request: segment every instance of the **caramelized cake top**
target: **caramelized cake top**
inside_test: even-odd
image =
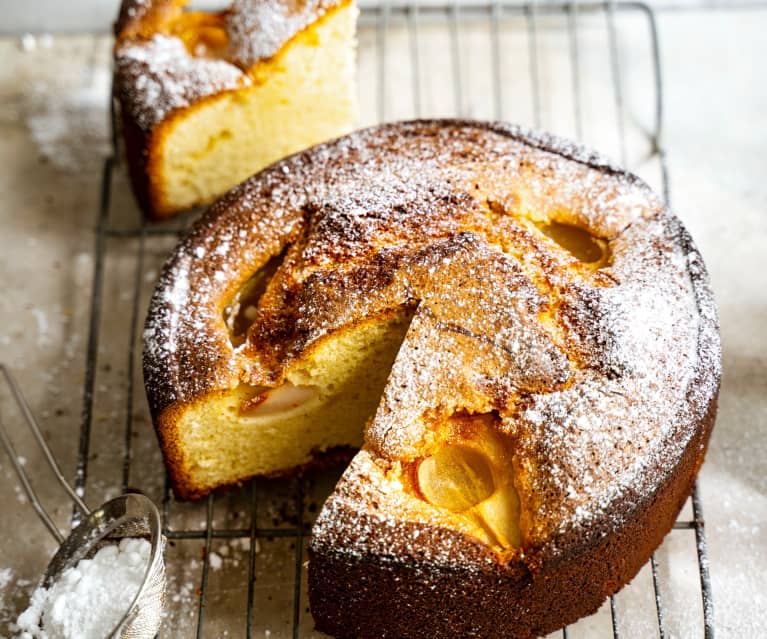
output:
[[[320,341],[368,318],[387,318],[407,308],[413,315],[378,409],[366,432],[366,447],[347,472],[346,492],[332,498],[337,504],[369,497],[392,502],[393,513],[406,513],[413,505],[381,487],[389,467],[415,462],[434,441],[435,426],[456,415],[492,414],[500,431],[514,442],[514,470],[528,519],[523,521],[527,544],[542,543],[560,533],[587,529],[608,514],[617,526],[624,510],[614,504],[651,493],[674,467],[716,395],[720,374],[720,349],[716,313],[703,262],[688,233],[643,182],[594,153],[557,138],[504,124],[446,120],[380,125],[313,148],[276,163],[229,192],[196,223],[168,260],[152,300],[145,332],[145,378],[153,413],[241,384],[280,386],[287,370]],[[277,256],[279,264],[257,303],[244,339],[233,345],[223,310],[256,272]],[[324,513],[314,533],[319,544],[344,531]],[[365,540],[364,530],[344,537],[351,551]],[[376,474],[378,484],[361,481]]]

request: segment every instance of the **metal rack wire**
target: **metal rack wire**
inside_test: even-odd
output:
[[[470,6],[458,4],[420,6],[414,3],[398,5],[387,2],[363,12],[360,21],[361,81],[369,88],[368,115],[371,122],[393,118],[390,102],[392,81],[401,87],[408,83],[412,101],[409,115],[476,115],[470,96],[472,76],[466,69],[466,30],[479,29],[486,36],[488,66],[484,68],[492,94],[483,99],[488,117],[508,118],[510,112],[504,52],[510,42],[527,55],[527,91],[521,91],[520,102],[529,101],[526,114],[516,118],[533,126],[548,126],[544,80],[552,69],[565,76],[571,102],[570,134],[583,139],[589,102],[583,97],[592,78],[585,66],[584,24],[598,24],[604,35],[601,54],[609,65],[609,105],[615,124],[612,136],[618,158],[630,166],[627,82],[619,21],[625,19],[642,22],[650,73],[641,89],[650,124],[641,131],[643,165],[654,164],[660,176],[659,186],[669,201],[668,170],[662,136],[663,99],[658,34],[653,10],[641,2],[515,2],[511,0],[493,0]],[[113,195],[123,174],[115,144],[115,154],[104,162],[100,205],[95,232],[95,254],[76,480],[77,491],[88,489],[103,316],[105,308],[107,262],[114,253],[127,254],[134,260],[131,274],[118,283],[129,290],[127,352],[123,354],[125,412],[121,448],[122,491],[132,485],[143,488],[135,466],[136,415],[144,411],[139,372],[140,329],[151,264],[158,261],[195,215],[161,225],[147,225],[131,203],[128,215],[119,212],[118,200],[128,200],[127,194]],[[292,603],[283,615],[290,620],[288,633],[297,638],[312,630],[305,607],[304,578],[305,541],[310,531],[311,514],[308,502],[311,492],[321,501],[324,490],[301,478],[291,483],[279,485],[261,480],[253,481],[238,494],[239,505],[248,511],[248,525],[229,526],[218,522],[215,513],[220,496],[211,495],[200,505],[185,505],[174,502],[166,482],[162,495],[163,530],[171,543],[195,540],[203,545],[194,634],[207,637],[206,614],[212,593],[210,559],[214,540],[247,539],[247,598],[243,617],[228,621],[230,635],[253,637],[262,602],[256,595],[257,549],[259,539],[291,540]],[[691,517],[678,520],[674,529],[694,533],[702,610],[702,636],[711,639],[715,636],[704,521],[698,488],[692,494]],[[445,62],[438,79],[451,93],[447,114],[429,104],[424,52],[432,38],[441,38],[448,50],[438,47]],[[665,591],[658,560],[654,555],[650,566],[657,627],[653,632],[662,639],[670,636],[667,625],[669,592]],[[290,512],[289,522],[262,522],[258,517],[266,499]],[[615,597],[610,600],[611,633],[615,639],[623,635]],[[541,41],[553,32],[565,43],[555,60]],[[390,59],[394,51],[409,61],[405,72],[400,68],[393,78]],[[204,517],[204,525],[197,527],[187,523],[198,514]],[[561,636],[567,639],[569,629],[562,629]]]

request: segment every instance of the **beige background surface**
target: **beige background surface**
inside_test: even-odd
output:
[[[767,453],[767,178],[767,90],[762,62],[767,58],[767,10],[659,13],[665,94],[665,145],[668,150],[673,207],[688,226],[707,260],[720,309],[724,350],[724,371],[718,424],[701,479],[718,637],[751,638],[767,636],[767,483],[764,460]],[[103,37],[0,38],[0,358],[14,369],[68,478],[74,478],[87,341],[94,240],[103,159],[108,153],[109,42]],[[144,267],[137,275],[137,241],[108,240],[87,497],[94,505],[122,490],[126,414],[133,414],[133,461],[126,481],[161,501],[164,479],[134,360],[128,360],[133,292],[138,281],[143,306],[171,239],[148,239]],[[454,98],[447,21],[418,30],[422,114],[493,116],[487,22],[464,23],[459,32],[462,93],[459,105]],[[12,636],[11,625],[56,546],[25,501],[5,456],[0,459],[0,636]],[[634,15],[619,19],[621,74],[625,97],[628,165],[657,186],[658,172],[645,132],[652,128],[653,89],[645,21]],[[604,21],[585,18],[579,26],[582,129],[585,141],[619,158],[616,112]],[[414,116],[411,34],[393,22],[383,50],[373,27],[361,28],[360,77],[364,124],[378,119],[378,54],[386,53],[384,118]],[[541,126],[573,137],[577,133],[571,50],[563,17],[539,20],[536,43],[540,76]],[[674,530],[658,553],[669,637],[703,637],[697,566],[692,532]],[[294,556],[291,539],[260,540],[256,555],[255,636],[287,637],[292,627]],[[248,541],[215,539],[212,546],[222,566],[211,571],[203,636],[244,637],[247,578]],[[193,637],[197,621],[203,540],[182,541],[169,548],[169,609],[162,637]],[[503,116],[533,125],[528,31],[523,20],[508,18],[501,30]],[[0,411],[46,504],[64,530],[71,512],[23,429],[4,392],[0,390]],[[616,600],[622,638],[656,636],[651,579],[646,569]],[[289,482],[259,482],[258,526],[289,526],[294,486]],[[217,528],[249,527],[249,488],[216,499],[213,515]],[[121,168],[114,173],[110,222],[115,226],[135,226],[138,217]],[[171,526],[204,530],[205,506],[171,505]],[[570,630],[570,637],[611,637],[609,607]],[[307,503],[318,503],[334,478],[314,483]],[[301,601],[300,635],[311,636],[313,625]],[[129,374],[136,376],[137,390],[131,404],[125,389]]]

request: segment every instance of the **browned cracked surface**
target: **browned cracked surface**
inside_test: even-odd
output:
[[[702,260],[683,227],[641,181],[577,146],[505,125],[448,120],[378,126],[287,158],[240,185],[218,202],[179,245],[160,279],[146,327],[145,371],[150,402],[156,416],[171,405],[241,382],[269,386],[280,384],[287,368],[320,339],[371,316],[387,316],[406,306],[414,310],[413,320],[395,362],[380,406],[366,433],[366,449],[353,462],[319,518],[312,544],[314,554],[346,564],[394,560],[420,567],[489,566],[506,560],[445,525],[444,515],[403,491],[396,469],[429,449],[437,424],[455,412],[496,413],[501,431],[515,443],[514,471],[522,505],[523,546],[512,560],[525,572],[633,526],[643,535],[636,556],[596,590],[601,597],[631,577],[671,524],[700,463],[712,420],[720,373],[717,319]],[[233,349],[222,319],[223,307],[258,268],[286,249],[285,258],[260,301],[245,343]],[[606,258],[598,264],[585,264],[541,231],[551,220],[585,229],[610,245]],[[654,494],[665,506],[655,526],[650,501]],[[424,529],[422,542],[412,539],[413,527]]]

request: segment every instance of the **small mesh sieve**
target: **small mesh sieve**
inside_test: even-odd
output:
[[[5,366],[0,363],[0,369],[25,420],[36,439],[57,479],[69,495],[83,519],[65,538],[42,506],[17,455],[0,419],[0,442],[8,454],[31,504],[61,546],[50,562],[39,586],[49,589],[66,570],[74,566],[81,560],[90,558],[103,546],[116,543],[127,537],[148,539],[151,547],[148,562],[141,585],[128,609],[109,634],[109,638],[132,639],[152,639],[159,629],[164,603],[165,581],[165,566],[164,559],[165,539],[161,532],[161,523],[159,511],[151,500],[139,493],[124,494],[91,511],[65,480],[18,385]]]

